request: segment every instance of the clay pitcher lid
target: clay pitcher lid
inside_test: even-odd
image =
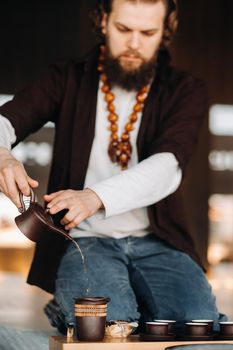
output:
[[[75,298],[75,302],[76,304],[85,305],[100,305],[108,303],[110,300],[110,298],[108,297],[77,297]]]

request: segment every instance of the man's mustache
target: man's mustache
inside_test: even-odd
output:
[[[125,51],[124,53],[120,54],[120,58],[122,56],[133,56],[134,58],[138,58],[143,59],[142,55],[140,53],[133,51]]]

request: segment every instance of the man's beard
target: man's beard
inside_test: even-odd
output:
[[[155,73],[156,68],[157,52],[154,55],[149,61],[145,62],[145,61],[137,68],[129,70],[123,68],[119,61],[119,59],[112,56],[107,44],[106,49],[104,64],[104,70],[110,84],[112,86],[116,85],[128,91],[139,91],[143,87],[149,84]],[[126,54],[132,54],[131,53]]]

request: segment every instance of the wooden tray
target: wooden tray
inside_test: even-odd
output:
[[[180,341],[158,342],[149,342],[141,341],[137,335],[126,338],[110,338],[106,337],[103,341],[99,342],[83,342],[73,339],[68,341],[66,337],[59,337],[55,336],[49,338],[49,350],[104,350],[164,350],[168,347],[177,345],[200,344],[233,344],[233,340],[223,341]]]

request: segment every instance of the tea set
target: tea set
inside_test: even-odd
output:
[[[111,299],[107,297],[86,297],[84,298],[76,298],[75,301],[74,311],[76,323],[75,328],[76,337],[80,340],[85,341],[101,341],[105,336],[120,337],[126,337],[132,333],[138,326],[137,322],[129,322],[121,320],[106,322],[107,308],[107,304]],[[220,332],[213,332],[213,320],[200,320],[192,320],[185,324],[184,331],[182,336],[176,334],[176,320],[157,320],[145,323],[145,332],[140,334],[140,338],[144,341],[168,341],[176,339],[185,340],[233,340],[233,322],[219,322]],[[20,192],[20,201],[22,206],[19,210],[21,214],[15,218],[16,224],[22,233],[29,239],[35,242],[42,240],[45,235],[52,234],[57,234],[61,235],[65,238],[70,240],[77,245],[73,239],[66,231],[54,224],[53,220],[48,211],[41,206],[35,199],[34,191],[31,189],[30,200],[25,200],[23,194]]]
[[[219,322],[220,332],[213,331],[213,320],[205,320],[201,319],[199,320],[191,320],[190,322],[186,322],[184,326],[183,332],[179,332],[179,334],[176,334],[175,325],[176,327],[176,320],[155,320],[152,322],[146,322],[146,332],[139,335],[143,341],[159,341],[182,340],[194,341],[223,340],[233,340],[233,321]]]

